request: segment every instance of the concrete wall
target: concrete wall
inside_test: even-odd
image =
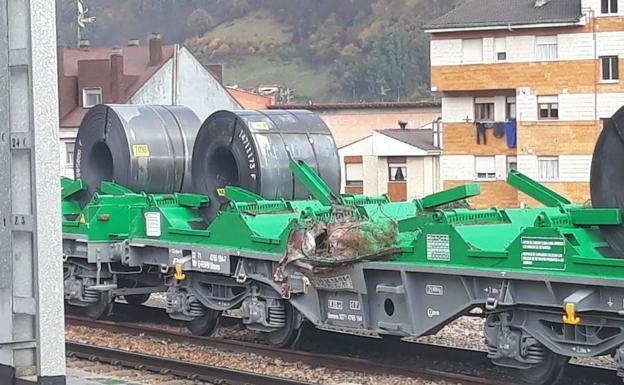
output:
[[[181,48],[179,52],[178,59],[177,77],[178,81],[177,86],[177,90],[178,96],[175,104],[182,105],[186,105],[194,111],[203,122],[213,112],[224,109],[235,110],[243,109],[227,91],[186,48]]]
[[[135,104],[155,104],[168,105],[172,104],[173,96],[173,84],[174,62],[173,60],[169,60],[135,93],[130,100],[130,103]]]
[[[407,159],[407,173],[408,177],[407,184],[407,195],[408,199],[420,198],[427,195],[437,192],[441,190],[440,176],[439,172],[440,168],[440,158],[436,156],[428,156],[426,157],[411,157]]]

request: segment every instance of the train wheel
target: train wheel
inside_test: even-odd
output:
[[[193,335],[202,336],[212,336],[218,328],[219,320],[221,312],[214,310],[206,308],[204,316],[197,318],[192,321],[188,322],[187,327]]]
[[[132,305],[139,305],[143,304],[148,301],[150,297],[150,293],[146,293],[144,294],[128,295],[124,296],[125,301],[129,304]]]
[[[520,370],[520,378],[523,383],[533,385],[549,385],[556,384],[559,379],[563,376],[566,367],[570,358],[565,356],[560,355],[545,349],[544,361],[540,364],[524,370]]]
[[[267,343],[274,347],[283,348],[292,347],[297,344],[297,342],[301,334],[302,329],[302,324],[299,319],[299,315],[296,309],[289,303],[285,303],[285,326],[278,330],[272,332],[264,333],[263,337]]]
[[[100,295],[99,302],[95,303],[84,308],[83,309],[84,314],[89,318],[96,320],[104,320],[108,318],[111,314],[113,309],[113,301],[108,301],[104,295]]]

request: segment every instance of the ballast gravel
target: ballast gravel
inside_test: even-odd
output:
[[[182,344],[173,341],[144,336],[136,336],[114,333],[105,330],[80,326],[66,326],[66,338],[70,341],[147,354],[199,363],[248,371],[274,376],[306,381],[312,383],[336,385],[341,384],[374,385],[453,385],[457,384],[446,381],[435,381],[388,375],[374,375],[359,372],[338,370],[321,367],[315,367],[299,362],[286,362],[280,359],[263,356],[251,353],[244,353],[219,350],[207,346]]]

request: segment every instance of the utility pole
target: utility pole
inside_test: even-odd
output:
[[[57,66],[56,48],[55,2],[47,0],[0,0],[0,164],[4,165],[0,177],[0,384],[22,384],[65,385],[64,316],[61,234],[59,166]]]

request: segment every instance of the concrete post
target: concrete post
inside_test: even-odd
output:
[[[2,167],[0,180],[0,384],[22,384],[30,380],[40,384],[65,384],[64,324],[59,171],[57,72],[56,59],[55,2],[47,0],[0,0],[0,163]]]

